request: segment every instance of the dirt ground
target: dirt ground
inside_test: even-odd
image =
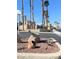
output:
[[[23,42],[21,43],[17,43],[17,52],[24,53],[22,52],[27,53],[54,53],[59,51],[60,50],[56,44],[54,42],[53,46],[48,45],[46,42],[41,42],[36,44],[36,48],[28,49],[27,48],[27,42]]]

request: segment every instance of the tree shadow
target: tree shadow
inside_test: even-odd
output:
[[[23,47],[21,48],[16,49],[18,50],[22,50],[27,48]]]
[[[40,40],[39,44],[40,43],[46,43],[48,41],[46,40]]]
[[[40,47],[40,46],[36,46],[31,49],[41,48]]]

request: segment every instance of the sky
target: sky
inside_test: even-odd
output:
[[[49,0],[48,12],[49,18],[49,22],[52,24],[56,21],[60,23],[61,23],[61,0]],[[34,19],[37,25],[38,24],[42,24],[42,11],[41,4],[41,0],[34,0]],[[30,3],[29,5],[30,0],[24,0],[24,15],[26,15],[28,20],[29,20],[30,16]],[[22,2],[21,1],[23,0],[17,0],[17,12],[18,10],[20,14],[21,12],[22,9],[20,8],[22,8],[21,4],[22,6]]]

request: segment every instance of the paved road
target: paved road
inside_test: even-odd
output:
[[[46,33],[48,32],[44,33],[46,32],[39,32],[40,36],[40,38],[55,38],[61,45],[61,37],[56,34],[52,32]],[[28,32],[19,32],[20,37],[23,39],[30,36],[32,34]]]

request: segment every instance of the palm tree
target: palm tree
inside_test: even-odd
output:
[[[59,22],[57,21],[55,21],[54,24],[59,24]]]
[[[44,4],[47,8],[49,4],[48,0],[46,0],[44,3]]]
[[[24,29],[24,0],[22,0],[22,14],[23,26],[23,31]]]

